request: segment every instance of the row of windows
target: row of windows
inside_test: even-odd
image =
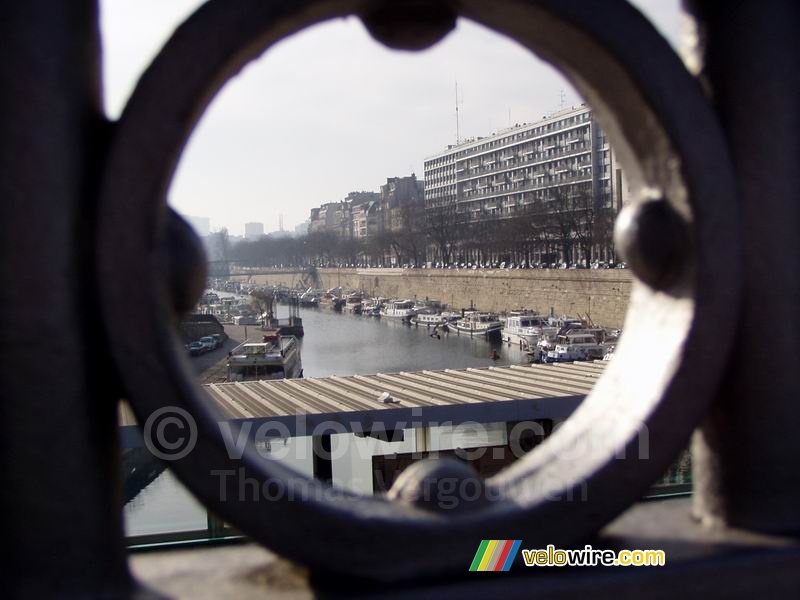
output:
[[[590,110],[564,118],[561,118],[530,128],[519,131],[510,135],[489,139],[480,145],[449,153],[425,162],[425,169],[451,164],[454,159],[463,158],[470,155],[502,146],[508,146],[514,142],[544,135],[553,131],[559,131],[583,123],[589,123],[591,119]]]

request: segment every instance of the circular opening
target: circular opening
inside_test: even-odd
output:
[[[702,412],[702,402],[687,409],[678,401],[693,373],[708,366],[713,374],[720,366],[713,356],[691,363],[701,347],[689,335],[698,315],[736,310],[710,297],[692,298],[694,277],[710,282],[735,280],[735,273],[709,270],[709,255],[731,246],[731,238],[723,233],[664,291],[637,285],[627,323],[659,343],[646,358],[627,337],[619,349],[636,378],[612,363],[606,376],[561,434],[546,444],[551,454],[535,453],[488,483],[489,489],[502,491],[490,508],[448,520],[400,503],[351,500],[350,496],[304,498],[304,503],[270,503],[271,525],[264,525],[264,505],[239,496],[233,512],[220,498],[221,485],[207,477],[231,466],[214,418],[196,411],[197,448],[174,465],[202,498],[260,540],[320,568],[328,568],[320,553],[282,539],[278,523],[301,522],[328,540],[345,533],[358,558],[343,569],[379,577],[400,577],[409,548],[438,550],[421,569],[430,572],[454,567],[456,558],[467,556],[461,544],[472,537],[476,523],[510,533],[536,515],[536,540],[572,542],[617,514],[653,479],[682,445]],[[464,14],[522,41],[558,65],[602,114],[601,122],[624,159],[640,156],[641,178],[657,190],[684,219],[692,218],[693,234],[709,234],[708,223],[724,218],[701,176],[704,167],[726,169],[699,149],[718,149],[716,131],[699,93],[675,59],[630,10],[620,5],[599,18],[568,7],[537,7],[504,2],[501,10],[488,13],[481,3],[464,2]],[[122,120],[105,187],[106,210],[101,247],[114,250],[101,255],[101,275],[108,276],[115,257],[129,253],[150,258],[145,265],[129,265],[135,281],[153,281],[152,268],[158,262],[158,240],[141,236],[166,215],[162,199],[174,162],[199,110],[229,72],[273,40],[312,22],[340,15],[324,2],[316,3],[302,11],[226,7],[213,1],[199,10],[143,79]],[[118,364],[126,349],[139,351],[121,370],[141,414],[153,414],[169,401],[199,411],[198,397],[173,349],[164,345],[171,332],[165,316],[168,299],[156,289],[138,290],[116,282],[104,288],[107,322],[131,309],[142,316],[142,327],[126,329],[127,337],[114,333]],[[659,81],[647,77],[648,68],[614,36],[604,19],[613,19],[639,33],[662,68]],[[264,466],[247,449],[241,463],[271,495],[284,493],[291,473],[277,465]],[[645,425],[653,433],[672,432],[643,465],[628,457],[615,462],[613,457],[638,442],[637,425]],[[400,566],[376,565],[370,548],[376,538],[388,532],[403,539],[390,558]],[[182,48],[192,48],[196,66],[186,72],[181,85],[159,102],[161,112],[153,113],[154,96],[186,66]],[[603,502],[576,506],[552,500],[551,492],[573,491],[583,485]],[[220,46],[202,47],[203,23],[213,23],[223,31],[237,31],[236,37],[219,36]],[[564,456],[580,442],[596,443],[597,452],[587,460]],[[595,426],[621,402],[626,403],[626,420],[617,419],[602,431]],[[665,92],[679,85],[685,103],[678,111]],[[701,147],[694,149],[689,140],[701,130]],[[687,182],[693,188],[692,211],[688,210]],[[700,385],[700,396],[706,398],[710,380]]]

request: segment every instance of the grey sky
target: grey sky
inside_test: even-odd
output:
[[[514,123],[530,122],[559,107],[561,89],[567,106],[582,102],[560,74],[515,43],[471,22],[460,21],[456,31],[435,47],[422,53],[391,52],[373,41],[358,20],[352,18],[319,25],[273,47],[225,86],[197,127],[183,155],[170,192],[170,203],[182,213],[210,217],[213,230],[225,226],[234,234],[242,234],[245,221],[263,221],[267,232],[278,228],[278,213],[282,213],[287,230],[306,219],[312,206],[342,199],[350,190],[377,190],[387,177],[415,174],[422,179],[423,159],[456,141],[455,80],[460,87],[460,136],[485,135]],[[102,0],[105,98],[109,116],[117,117],[142,71],[174,29],[202,2],[198,0]],[[634,0],[636,4],[674,44],[678,36],[678,0]]]

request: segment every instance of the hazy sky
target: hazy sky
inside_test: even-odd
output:
[[[278,229],[278,215],[282,213],[286,230],[307,219],[311,207],[340,199],[353,190],[376,190],[390,176],[423,175],[423,160],[456,141],[455,82],[459,85],[460,137],[486,135],[510,124],[534,121],[560,106],[562,89],[566,106],[580,104],[580,98],[560,75],[521,46],[471,22],[461,20],[456,30],[438,45],[422,53],[393,52],[374,42],[357,19],[351,18],[318,25],[271,48],[226,85],[208,109],[186,147],[169,194],[169,202],[182,213],[210,217],[213,230],[226,226],[232,234],[242,235],[245,221],[264,222],[266,231]],[[107,114],[116,119],[139,76],[177,25],[201,4],[202,0],[101,0],[104,43],[104,81]],[[678,0],[633,0],[639,7],[674,44],[678,38]]]

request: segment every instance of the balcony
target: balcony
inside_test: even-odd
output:
[[[540,151],[532,150],[522,153],[529,158],[522,158],[512,167],[498,163],[494,166],[477,166],[470,169],[465,173],[456,177],[456,181],[464,181],[472,178],[504,171],[513,171],[529,165],[544,164],[563,158],[581,154],[589,154],[591,150],[588,144],[583,143],[563,149],[548,156],[542,156]]]

